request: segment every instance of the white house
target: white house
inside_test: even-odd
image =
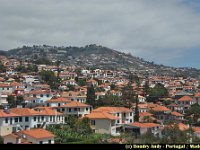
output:
[[[138,99],[139,103],[145,103],[146,102],[146,98],[144,96],[138,95]]]
[[[27,108],[13,108],[9,110],[3,111],[5,110],[0,110],[0,126],[12,126],[14,131],[39,127],[46,127],[46,125],[53,124],[60,124],[64,123],[64,116],[63,114],[51,109],[52,108],[41,107],[43,108],[36,108],[36,110],[31,109]]]
[[[119,129],[124,125],[128,123],[132,123],[134,120],[134,112],[131,110],[127,108],[123,107],[100,107],[90,112],[92,113],[86,116],[86,117],[90,119],[91,126],[95,133],[99,133],[104,134],[104,133],[114,135],[119,135]]]
[[[64,114],[66,117],[69,116],[83,117],[90,113],[92,110],[92,106],[78,102],[74,101],[71,101],[71,102],[64,104],[66,105],[62,105],[59,107],[54,107],[58,110],[57,111],[64,113]]]
[[[34,91],[26,92],[25,95],[27,97],[32,97],[40,99],[40,103],[44,103],[45,101],[49,100],[53,97],[53,93],[49,90],[32,90]]]
[[[4,144],[54,144],[55,141],[54,140],[55,135],[48,131],[44,129],[38,128],[39,129],[23,130],[22,131],[10,134],[3,137],[4,141]]]

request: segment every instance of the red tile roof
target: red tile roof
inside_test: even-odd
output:
[[[195,133],[200,133],[200,127],[194,127],[192,128]]]
[[[53,98],[45,102],[50,103],[55,103],[64,102],[68,102],[68,103],[72,101],[68,99],[63,97],[58,97],[60,98]]]
[[[115,120],[119,119],[119,118],[112,115],[106,112],[93,112],[88,115],[86,117],[90,119],[104,119]]]
[[[183,96],[183,97],[178,100],[180,101],[192,101],[192,98],[188,96]]]
[[[200,92],[196,93],[195,92],[195,97],[200,97]]]
[[[132,110],[124,107],[98,107],[100,108],[96,108],[96,109],[92,111],[100,111],[112,113],[121,112],[132,112]]]
[[[158,106],[156,107],[151,109],[154,111],[160,112],[165,111],[167,111],[171,110],[164,106]]]
[[[11,111],[9,112],[11,112],[18,115],[23,116],[31,116],[40,115],[40,113],[34,110],[27,108],[13,108],[9,110]]]
[[[154,115],[148,112],[142,112],[140,113],[139,114],[140,117],[148,116],[152,116]]]
[[[11,112],[7,113],[3,111],[5,110],[0,110],[0,118],[13,117],[21,116],[14,113]]]
[[[149,128],[156,127],[160,126],[160,124],[150,123],[143,123],[135,122],[128,125],[133,126],[141,128]]]
[[[175,111],[174,111],[170,113],[174,116],[183,117],[184,115]]]
[[[73,101],[71,101],[71,102],[61,106],[62,107],[87,107],[91,105],[84,104],[79,102]]]
[[[38,128],[40,129],[36,129],[26,130],[20,131],[20,133],[24,134],[33,138],[38,139],[39,139],[54,138],[55,136],[55,135],[48,131],[44,129],[42,129]]]

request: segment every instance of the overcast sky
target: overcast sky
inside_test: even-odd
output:
[[[155,63],[176,66],[188,66],[200,68],[200,0],[115,0],[0,0],[0,49],[5,50],[18,47],[25,45],[39,45],[43,44],[61,46],[84,46],[88,44],[94,44],[101,45],[121,51],[126,52],[131,52],[133,55],[141,57],[147,60],[154,61]]]

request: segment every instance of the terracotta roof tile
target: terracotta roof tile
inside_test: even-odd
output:
[[[73,101],[71,101],[71,102],[61,106],[62,107],[87,107],[91,105],[84,104],[79,102]]]
[[[48,115],[52,116],[57,115],[63,115],[63,113],[58,112],[55,110],[54,110],[50,107],[36,107],[35,109],[37,112],[38,110],[40,114],[43,115]]]
[[[13,117],[21,116],[16,114],[12,112],[7,113],[3,111],[5,110],[0,110],[0,118]]]
[[[135,122],[128,125],[133,126],[135,126],[141,128],[150,128],[160,126],[160,124],[150,123],[143,123]]]
[[[44,129],[42,129],[38,128],[40,129],[37,129],[25,130],[19,132],[21,133],[34,138],[37,139],[53,138],[55,137],[55,135],[48,131]]]
[[[64,102],[70,102],[72,101],[68,99],[63,97],[58,97],[60,98],[53,98],[45,102],[49,103],[53,103]]]
[[[92,111],[100,111],[112,113],[121,112],[132,112],[132,110],[124,107],[98,107],[100,108],[96,108],[96,109]]]
[[[9,112],[11,112],[18,115],[23,116],[29,116],[40,115],[40,113],[34,110],[27,108],[13,108],[9,110],[11,111]]]
[[[195,97],[200,97],[200,92],[196,93],[195,92]]]
[[[183,96],[183,97],[178,100],[180,101],[192,101],[192,98],[188,96]]]
[[[192,128],[195,133],[199,133],[200,131],[200,127],[194,127]]]
[[[119,118],[112,115],[106,112],[93,112],[88,115],[86,117],[90,119],[104,119],[115,120],[119,119]]]
[[[160,112],[164,111],[168,111],[171,110],[164,106],[158,106],[151,109],[154,111]]]
[[[139,114],[140,117],[148,116],[152,116],[154,115],[148,112],[142,112],[140,113]]]
[[[170,113],[173,114],[171,115],[183,117],[184,115],[175,111],[174,111]]]

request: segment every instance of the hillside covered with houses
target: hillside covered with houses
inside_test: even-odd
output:
[[[200,82],[199,78],[179,74],[173,75],[152,73],[152,68],[145,67],[144,71],[131,69],[118,68],[106,69],[97,65],[90,67],[71,63],[73,56],[69,57],[70,61],[66,62],[54,59],[54,58],[38,62],[2,55],[0,57],[0,134],[1,138],[0,142],[5,143],[21,144],[25,143],[34,144],[43,144],[47,143],[51,144],[58,143],[80,144],[86,143],[90,144],[97,143],[191,143],[200,143]],[[41,55],[46,55],[35,51],[34,57]],[[20,54],[20,50],[17,55],[29,56],[29,54]],[[96,54],[91,57],[99,59]],[[60,54],[66,52],[59,50]],[[79,64],[82,63],[80,58]]]

